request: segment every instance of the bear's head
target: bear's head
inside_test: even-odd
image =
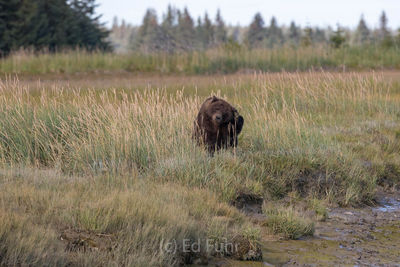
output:
[[[207,100],[204,107],[204,111],[213,124],[216,129],[224,127],[228,127],[230,125],[235,128],[236,135],[240,133],[242,129],[244,121],[243,117],[239,115],[238,111],[227,102],[224,100],[213,96]]]

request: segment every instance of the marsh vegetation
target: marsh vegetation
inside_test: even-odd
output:
[[[111,75],[44,76],[39,83],[37,76],[8,76],[0,81],[0,159],[1,163],[0,222],[0,261],[6,265],[32,264],[159,265],[187,263],[217,255],[203,251],[198,255],[185,254],[179,246],[176,253],[168,253],[160,248],[160,242],[205,239],[235,241],[250,248],[256,248],[266,235],[287,238],[299,238],[313,233],[315,222],[326,218],[326,207],[370,205],[374,203],[377,187],[392,190],[398,188],[400,171],[399,76],[398,72],[332,73],[320,72],[255,74],[199,76],[126,75],[122,73]],[[218,152],[212,158],[191,139],[193,121],[203,100],[210,95],[216,95],[233,103],[246,120],[237,148]],[[262,216],[257,220],[239,211],[232,205],[242,194],[263,199]]]

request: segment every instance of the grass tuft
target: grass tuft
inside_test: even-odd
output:
[[[305,236],[309,236],[313,235],[314,231],[314,224],[311,220],[306,218],[292,208],[288,207],[288,208],[281,207],[279,208],[266,205],[263,209],[263,211],[267,218],[263,224],[271,230],[273,234],[280,234],[283,238],[290,239],[298,239]]]

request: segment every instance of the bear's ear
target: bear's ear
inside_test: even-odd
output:
[[[211,103],[215,102],[219,100],[216,96],[212,96],[211,101]]]

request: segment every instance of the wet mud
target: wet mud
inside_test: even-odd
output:
[[[377,196],[377,205],[373,207],[353,208],[334,208],[329,211],[329,216],[325,221],[316,223],[314,236],[298,240],[262,240],[263,262],[248,262],[228,261],[221,265],[226,266],[400,266],[400,193],[393,194],[382,193]]]

